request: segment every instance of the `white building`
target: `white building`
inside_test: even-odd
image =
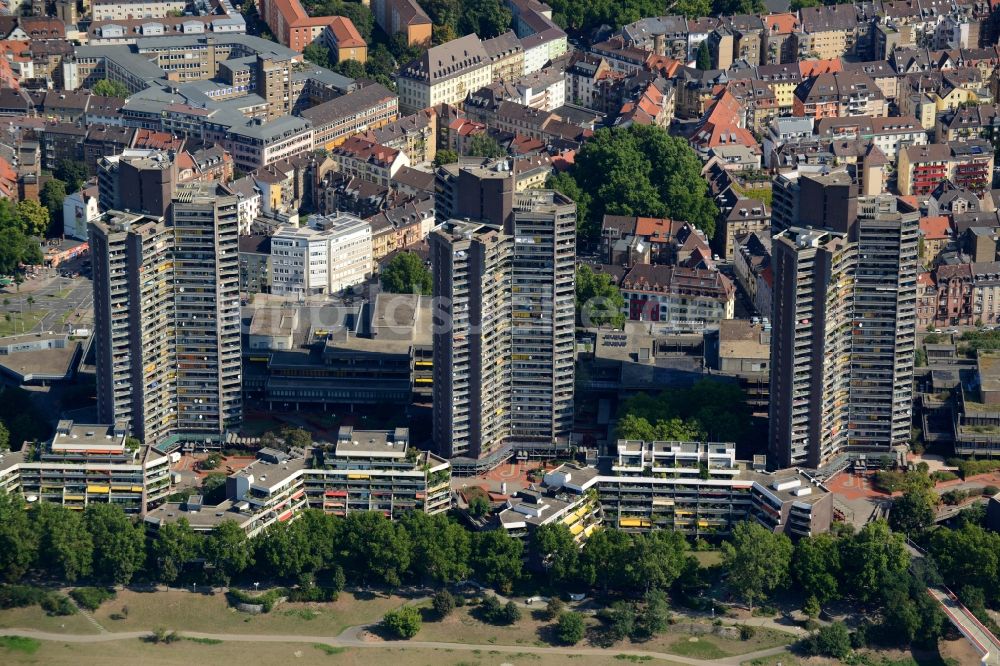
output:
[[[370,223],[351,215],[338,214],[327,216],[310,216],[308,227],[281,226],[271,239],[271,293],[280,296],[303,296],[333,294],[365,281],[371,273],[372,261],[372,240]]]
[[[170,12],[183,12],[187,4],[185,0],[94,0],[92,7],[93,20],[97,21],[106,20],[116,20],[154,18],[166,18]]]
[[[88,240],[88,224],[98,219],[100,215],[98,204],[98,189],[95,185],[66,196],[63,203],[64,235],[79,240]]]

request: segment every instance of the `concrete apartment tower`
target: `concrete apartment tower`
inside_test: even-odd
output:
[[[553,191],[533,190],[513,195],[512,219],[504,226],[477,221],[451,219],[430,236],[435,303],[433,432],[437,448],[445,457],[460,458],[455,469],[492,467],[510,457],[515,450],[538,454],[567,448],[573,415],[576,206],[571,200]]]
[[[895,197],[884,195],[858,198],[855,203],[827,208],[824,228],[793,227],[779,233],[773,240],[774,289],[769,450],[774,466],[817,468],[831,463],[838,455],[854,453],[886,454],[909,443],[916,312],[918,212],[899,210]],[[825,217],[818,205],[816,217]]]
[[[98,412],[102,423],[127,420],[131,433],[151,446],[173,437],[196,442],[219,437],[227,429],[238,424],[242,417],[237,199],[223,185],[207,182],[181,185],[175,190],[167,218],[111,211],[90,226],[90,242],[93,255]]]

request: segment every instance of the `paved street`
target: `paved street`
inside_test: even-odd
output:
[[[0,290],[0,310],[4,314],[11,314],[15,334],[23,333],[16,325],[23,321],[27,328],[23,332],[27,333],[43,331],[64,332],[72,329],[93,327],[93,298],[91,281],[83,277],[70,278],[61,276],[54,269],[43,269],[42,275],[24,282],[19,289],[13,285]]]

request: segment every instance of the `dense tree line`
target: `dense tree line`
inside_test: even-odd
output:
[[[548,186],[562,192],[578,203],[578,230],[582,239],[597,242],[604,214],[613,214],[664,217],[688,221],[712,239],[719,211],[708,190],[707,183],[701,175],[702,163],[684,139],[670,136],[665,129],[653,126],[632,125],[626,128],[602,128],[579,150],[572,168],[549,179]]]
[[[600,326],[609,325],[614,328],[620,328],[624,325],[625,317],[623,313],[624,299],[610,275],[594,272],[590,266],[581,263],[576,272],[576,309],[578,322],[585,326]]]

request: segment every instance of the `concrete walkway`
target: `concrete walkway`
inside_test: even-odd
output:
[[[939,603],[950,620],[983,656],[982,664],[992,666],[1000,666],[1000,641],[966,608],[944,589],[932,587],[927,590]]]

